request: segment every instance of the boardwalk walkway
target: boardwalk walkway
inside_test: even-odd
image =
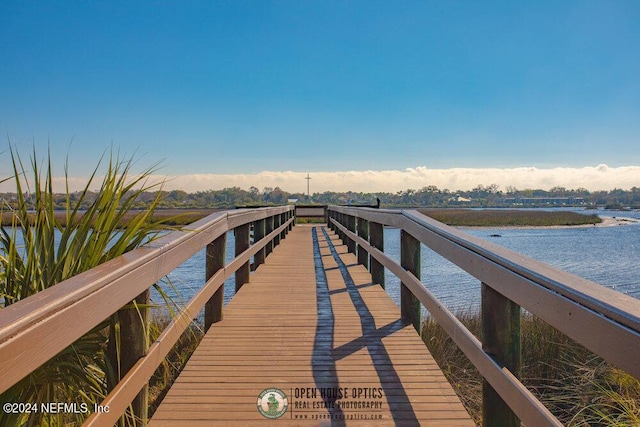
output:
[[[332,232],[323,226],[297,225],[251,277],[225,309],[224,320],[213,325],[156,412],[150,423],[153,427],[172,425],[284,425],[473,425],[462,405],[412,326],[401,321],[399,309],[380,286],[371,284],[371,276],[346,249]],[[271,414],[278,414],[284,406],[281,395],[286,395],[287,410],[276,420],[269,419],[258,411],[259,401],[269,415],[268,401],[273,401]]]

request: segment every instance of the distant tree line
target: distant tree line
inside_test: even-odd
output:
[[[634,187],[629,190],[615,189],[607,191],[589,191],[583,188],[569,189],[562,187],[555,187],[549,190],[533,189],[519,190],[511,186],[502,191],[497,184],[487,186],[479,185],[469,191],[440,189],[435,186],[427,186],[417,190],[409,189],[395,193],[387,192],[367,193],[350,191],[313,193],[309,201],[305,193],[290,193],[278,187],[266,187],[260,190],[256,187],[251,187],[247,190],[236,187],[190,193],[181,190],[165,191],[161,192],[160,208],[231,208],[237,206],[278,205],[290,203],[336,204],[340,205],[361,204],[375,205],[379,198],[382,207],[407,207],[411,206],[430,207],[503,207],[526,206],[542,207],[549,206],[596,206],[614,208],[640,208],[640,187]],[[157,192],[144,192],[139,197],[136,207],[141,209],[149,205],[157,196]],[[16,203],[16,195],[12,193],[0,193],[0,199],[4,208]],[[53,196],[57,208],[64,209],[67,203],[67,196],[63,194]],[[69,196],[71,206],[79,199],[80,193],[73,193]],[[96,195],[90,193],[85,200],[88,204]]]

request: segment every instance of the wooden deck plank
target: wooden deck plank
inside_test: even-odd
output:
[[[370,276],[334,235],[323,227],[297,225],[250,278],[224,310],[224,320],[213,325],[152,418],[150,426],[259,425],[275,422],[259,413],[257,406],[258,397],[264,389],[278,388],[288,396],[288,410],[276,422],[288,425],[432,425],[473,426],[469,416],[412,326],[401,321],[399,309],[379,285],[372,285]],[[345,394],[338,399],[320,396],[325,391]]]

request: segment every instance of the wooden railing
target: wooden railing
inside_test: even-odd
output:
[[[638,300],[462,232],[438,222],[414,210],[383,210],[329,206],[329,225],[345,243],[350,251],[357,254],[359,262],[369,267],[374,282],[384,285],[384,267],[401,279],[401,315],[420,330],[421,303],[475,366],[484,378],[483,395],[484,426],[519,425],[521,421],[530,426],[562,425],[548,409],[531,394],[518,379],[520,368],[520,324],[521,308],[528,311],[614,365],[640,379],[640,304]],[[420,242],[471,274],[481,282],[482,342],[469,331],[420,281]],[[400,265],[383,252],[383,226],[401,229],[401,258]]]
[[[327,220],[327,205],[295,205],[295,216],[298,220],[302,218],[309,219],[307,218],[320,219],[324,219],[325,223]]]
[[[147,422],[146,390],[151,376],[201,309],[205,307],[205,330],[213,323],[222,319],[224,281],[235,272],[236,290],[249,280],[251,256],[255,266],[259,265],[294,225],[294,206],[236,210],[217,212],[178,231],[173,232],[155,241],[0,310],[0,394],[5,391],[116,312],[124,312],[131,301],[136,300],[139,308],[147,301],[149,288],[197,252],[206,247],[206,282],[178,316],[172,320],[156,341],[149,345],[145,327],[141,327],[139,310],[134,316],[128,316],[134,324],[121,326],[134,332],[120,348],[138,350],[121,355],[121,368],[124,376],[99,406],[109,411],[93,413],[85,425],[113,425],[131,405],[140,425]],[[235,233],[235,258],[225,266],[226,233],[233,229]],[[250,244],[250,227],[254,230],[254,243]]]

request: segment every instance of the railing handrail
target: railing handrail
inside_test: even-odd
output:
[[[293,205],[255,209],[242,209],[217,212],[145,245],[0,310],[0,371],[4,373],[0,378],[0,394],[9,388],[127,304],[185,261],[219,237],[236,228],[271,217],[282,216],[267,236],[239,255],[204,285],[210,288],[207,294],[213,294],[227,278],[262,248],[293,223]],[[207,300],[200,293],[187,304],[187,313],[197,313]],[[149,377],[165,357],[154,358]],[[176,335],[172,344],[164,346],[168,352],[180,335]],[[290,212],[291,219],[283,217]],[[24,357],[26,351],[30,357]]]
[[[637,299],[610,288],[568,272],[552,267],[547,264],[490,242],[468,234],[462,231],[439,222],[415,210],[384,210],[330,206],[330,210],[347,213],[356,217],[377,222],[383,221],[384,225],[402,228],[407,223],[399,218],[382,217],[376,213],[403,216],[429,231],[480,255],[530,280],[562,295],[636,331],[640,331],[640,305]],[[429,241],[420,241],[429,247]],[[367,211],[363,215],[361,211]]]
[[[527,425],[556,424],[555,420],[512,374],[503,369],[497,377],[495,368],[501,368],[482,348],[480,343],[428,290],[420,280],[356,233],[332,217],[333,212],[401,229],[509,299],[610,362],[640,379],[640,366],[637,362],[637,356],[640,352],[640,305],[636,299],[580,277],[557,269],[513,251],[472,236],[434,220],[414,210],[398,210],[394,211],[330,206],[330,221],[349,239],[355,242],[397,276],[439,322],[486,379]]]

